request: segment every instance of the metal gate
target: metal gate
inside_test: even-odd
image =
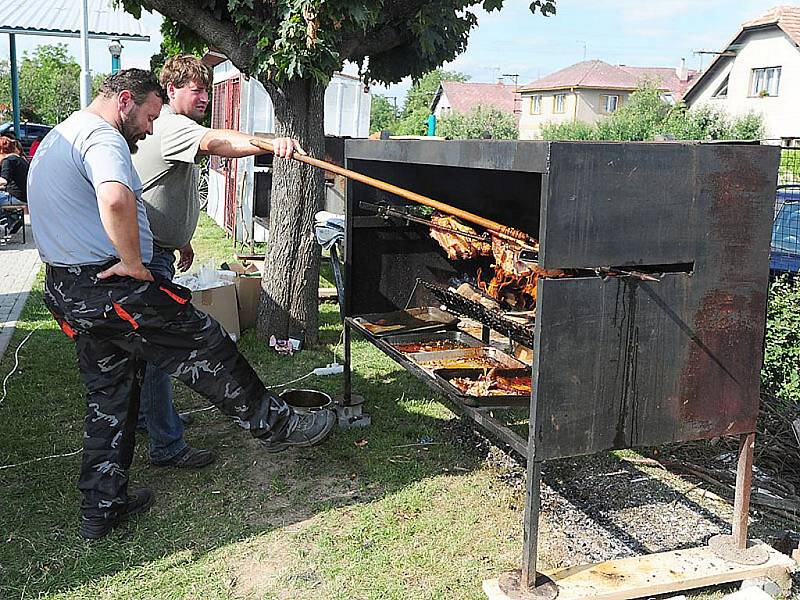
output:
[[[215,84],[213,88],[212,113],[212,128],[239,130],[241,76],[237,76]],[[237,176],[238,160],[211,156],[210,168],[222,174],[225,180],[224,205],[224,216],[223,225],[227,233],[233,234],[235,229],[237,200]]]

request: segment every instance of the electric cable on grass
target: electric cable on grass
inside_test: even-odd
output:
[[[78,454],[82,451],[82,447],[74,451],[62,454],[58,454],[40,457],[13,464],[0,466],[0,471],[23,466],[34,463],[46,460],[73,456]],[[305,379],[314,374],[314,370],[300,377],[290,381],[272,387],[281,388]],[[217,408],[213,405],[206,407],[192,410],[184,412],[183,414],[192,414],[207,411]],[[35,330],[32,330],[18,347],[17,352],[25,342]],[[3,383],[3,388],[4,392],[3,399],[5,398],[5,385],[8,375]],[[18,366],[15,363],[15,367],[9,375],[10,376]]]
[[[15,351],[15,362],[14,366],[4,379],[2,384],[3,390],[2,398],[0,398],[0,405],[4,402],[7,396],[7,382],[17,369],[19,366],[19,352],[22,347],[28,340],[34,332],[45,324],[42,322],[32,329],[17,347]]]

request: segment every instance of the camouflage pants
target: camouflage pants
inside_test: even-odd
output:
[[[296,418],[284,402],[267,390],[249,364],[216,321],[193,307],[189,290],[157,276],[155,282],[144,282],[125,277],[114,277],[104,280],[97,279],[96,274],[109,266],[56,267],[48,265],[45,284],[45,302],[65,333],[74,339],[81,378],[87,390],[87,407],[82,464],[78,486],[83,494],[81,509],[84,516],[111,518],[127,501],[128,470],[132,461],[141,381],[145,359],[206,397],[222,411],[255,437],[280,440]]]

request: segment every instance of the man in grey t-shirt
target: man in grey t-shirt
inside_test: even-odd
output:
[[[80,535],[91,540],[103,537],[118,525],[148,509],[155,501],[151,489],[128,490],[128,474],[134,451],[134,430],[144,361],[150,361],[208,399],[261,442],[267,452],[279,452],[293,446],[307,447],[322,442],[334,428],[335,414],[329,410],[298,416],[287,404],[264,387],[258,376],[217,322],[191,305],[191,292],[152,272],[143,264],[150,259],[152,237],[141,204],[138,178],[132,168],[131,153],[152,129],[161,107],[161,88],[150,72],[129,68],[107,78],[91,105],[52,129],[37,150],[29,172],[28,197],[33,232],[46,267],[44,301],[64,333],[74,340],[79,371],[87,392],[79,488],[82,493]]]
[[[229,158],[245,157],[265,153],[248,142],[250,137],[234,130],[210,129],[199,124],[208,105],[208,89],[211,83],[211,72],[198,58],[188,55],[180,55],[168,59],[161,70],[160,81],[169,99],[155,124],[153,134],[140,144],[140,150],[134,157],[134,164],[143,182],[143,196],[154,239],[153,257],[148,266],[154,272],[171,280],[175,273],[175,250],[179,252],[178,268],[183,272],[191,266],[194,256],[191,240],[197,225],[200,208],[197,188],[195,163],[202,158],[211,154]],[[150,460],[153,465],[199,468],[215,460],[213,452],[188,446],[184,439],[184,426],[173,404],[172,385],[169,376],[148,364],[142,389],[140,425],[148,431]],[[273,141],[276,156],[289,159],[293,152],[302,150],[297,142],[288,138],[280,138]]]

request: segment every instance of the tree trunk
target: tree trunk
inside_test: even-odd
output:
[[[274,334],[278,339],[301,338],[308,347],[318,343],[318,300],[320,249],[314,238],[313,227],[315,213],[322,209],[324,201],[324,177],[322,171],[296,161],[277,159],[273,162],[269,239],[263,276],[257,327],[259,337],[266,338]],[[313,80],[299,80],[284,84],[278,89],[273,82],[263,82],[273,101],[276,120],[276,136],[296,138],[311,156],[320,157],[324,156],[324,119],[323,110],[325,86]]]

